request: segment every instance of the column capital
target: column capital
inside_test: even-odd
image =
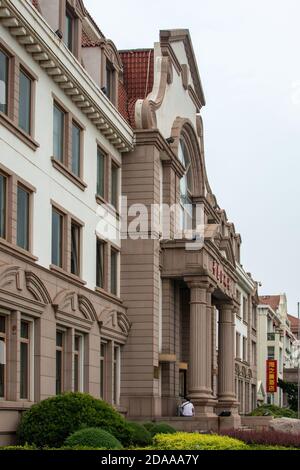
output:
[[[207,291],[208,293],[212,293],[215,290],[213,285],[206,279],[201,278],[203,277],[197,276],[187,276],[183,278],[189,289],[203,289]]]

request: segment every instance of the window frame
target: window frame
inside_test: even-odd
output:
[[[110,280],[109,289],[112,296],[119,297],[120,295],[120,249],[114,245],[111,244],[110,249]],[[112,280],[112,257],[113,253],[116,257],[116,280],[115,278],[116,286],[116,290],[117,291],[113,292],[112,285],[113,285]]]
[[[96,166],[97,170],[96,175],[97,175],[96,184],[96,199],[99,203],[108,201],[108,191],[109,185],[107,182],[108,178],[107,178],[109,158],[109,154],[103,148],[99,143],[97,140],[97,157]],[[98,161],[99,153],[101,153],[103,157],[104,162],[103,167],[103,195],[99,194],[98,190],[99,184],[98,186],[99,181],[98,176],[99,178],[99,168]]]
[[[30,402],[34,402],[34,382],[35,378],[34,373],[34,339],[35,341],[34,334],[34,319],[33,318],[22,315],[20,319],[20,336],[19,340],[20,344],[20,353],[19,358],[20,362],[19,379],[19,397],[20,401]],[[27,385],[28,389],[28,397],[21,398],[21,343],[28,344],[28,376],[27,381],[28,381]],[[21,327],[23,321],[29,325],[29,338],[27,339],[21,337]]]
[[[112,157],[111,161],[110,170],[110,203],[114,210],[119,214],[120,207],[120,203],[119,199],[120,195],[120,184],[121,178],[120,174],[121,170],[120,164],[114,159]],[[114,204],[113,197],[113,173],[115,170],[117,177],[115,192],[116,191],[115,197],[116,199],[116,204]]]
[[[32,244],[32,190],[22,183],[23,182],[18,181],[17,184],[17,200],[16,205],[17,203],[16,212],[16,244],[18,248],[27,252],[31,252]],[[27,193],[28,197],[27,204],[28,202],[28,214],[26,231],[27,233],[27,243],[26,247],[18,245],[18,228],[19,224],[18,207],[18,199],[19,189],[23,191],[25,193]]]
[[[8,175],[0,168],[0,177],[3,177],[5,182],[4,197],[5,197],[4,206],[4,218],[3,216],[4,223],[3,234],[4,236],[1,235],[1,225],[0,228],[0,239],[5,240],[7,240],[8,236],[9,226],[9,189],[10,179],[9,181],[10,176]],[[1,214],[0,216],[0,221],[1,219]],[[1,208],[0,206],[0,210],[1,212]]]
[[[71,252],[70,257],[70,265],[69,269],[71,274],[79,278],[80,278],[82,269],[82,264],[81,260],[82,256],[82,226],[81,222],[77,221],[79,220],[71,216],[70,227],[70,234],[71,238],[70,243],[70,248]],[[77,251],[77,271],[76,273],[72,272],[72,253],[73,247],[72,232],[72,228],[74,227],[78,230]]]
[[[83,333],[76,331],[74,332],[73,349],[73,363],[72,367],[73,371],[73,382],[72,387],[74,392],[78,391],[79,392],[84,392],[84,365],[85,343],[85,337]],[[78,390],[76,390],[75,383],[75,357],[78,357]],[[79,351],[75,350],[76,337],[80,338],[79,339]]]
[[[112,390],[112,401],[113,405],[117,406],[120,404],[120,400],[121,378],[121,345],[117,344],[118,343],[113,343],[113,359]],[[117,355],[116,353],[117,350]]]
[[[51,243],[51,264],[58,267],[62,269],[64,269],[65,265],[65,251],[66,247],[65,232],[65,226],[66,222],[65,217],[66,217],[66,213],[62,212],[56,205],[52,204],[51,207],[52,208],[51,213],[52,218]],[[56,212],[61,218],[61,237],[60,241],[61,245],[60,250],[61,265],[56,265],[53,261],[53,213]]]
[[[4,345],[5,364],[1,364],[4,366],[3,381],[4,379],[3,388],[4,392],[2,397],[0,394],[0,401],[4,401],[6,400],[7,392],[7,359],[6,361],[7,353],[8,333],[8,315],[3,313],[0,309],[0,317],[4,317],[4,327],[5,331],[3,332],[0,331],[0,338],[2,338]]]
[[[65,359],[66,339],[66,330],[59,327],[57,327],[56,330],[56,391],[55,389],[56,395],[59,395],[65,392]],[[60,379],[61,386],[61,390],[58,394],[57,385],[57,352],[61,352],[61,381]],[[58,333],[62,334],[62,346],[58,346],[57,343],[57,335]]]
[[[97,235],[96,236],[96,286],[96,290],[105,291],[107,290],[107,255],[108,245],[106,241]],[[101,287],[98,283],[98,244],[101,244],[103,248],[103,280],[102,285]]]
[[[11,60],[12,62],[12,57],[8,50],[0,43],[0,53],[1,51],[4,56],[6,56],[7,61],[6,82],[5,96],[6,100],[6,112],[0,110],[0,113],[8,117],[10,116],[11,112],[10,96],[11,94],[11,83],[12,67]]]
[[[18,117],[18,125],[21,130],[26,134],[30,136],[32,135],[33,121],[33,86],[34,80],[31,75],[25,67],[21,64],[20,63],[19,70],[19,93],[18,98],[19,96]],[[29,93],[30,91],[29,102],[29,127],[28,131],[21,126],[20,121],[21,116],[20,113],[20,92],[21,74],[27,78],[30,84]]]
[[[100,398],[106,401],[107,395],[106,387],[107,383],[107,363],[108,345],[107,341],[101,340],[100,343],[100,394]],[[102,345],[104,348],[104,354],[102,354]]]

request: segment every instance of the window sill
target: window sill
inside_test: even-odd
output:
[[[8,254],[16,256],[22,260],[26,261],[37,262],[38,258],[28,251],[25,250],[11,243],[4,239],[0,238],[0,246],[1,250],[7,252]]]
[[[72,274],[57,266],[51,264],[50,266],[50,270],[54,272],[61,278],[67,281],[71,281],[79,285],[84,286],[86,285],[86,282],[84,281],[78,276]]]
[[[32,137],[17,126],[8,116],[1,112],[0,113],[0,123],[5,127],[23,142],[33,150],[36,151],[39,146],[40,146]]]
[[[16,401],[6,400],[1,398],[0,401],[0,409],[11,410],[17,410],[15,409],[22,411],[22,410],[26,410],[32,407],[32,405],[36,402],[31,402],[27,400],[20,400]]]
[[[52,165],[52,166],[66,177],[73,183],[81,190],[83,191],[87,188],[87,184],[79,177],[74,174],[62,163],[53,157],[51,157]]]
[[[113,294],[109,292],[102,288],[96,287],[95,288],[95,292],[99,294],[107,299],[118,303],[121,304],[123,303],[120,297],[116,296]]]
[[[116,210],[116,208],[109,203],[102,197],[96,194],[95,197],[96,201],[98,205],[104,205],[106,210],[112,215],[118,219],[119,221],[120,217],[120,213]]]

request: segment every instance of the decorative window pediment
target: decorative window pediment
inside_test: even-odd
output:
[[[97,321],[97,316],[94,307],[88,298],[78,294],[74,291],[66,289],[59,292],[55,298],[52,305],[53,305],[55,311],[56,319],[62,322],[62,323],[71,325],[87,331],[91,329],[94,322]]]

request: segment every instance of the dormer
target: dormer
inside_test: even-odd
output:
[[[39,10],[45,19],[56,33],[61,39],[69,50],[71,51],[78,60],[81,60],[82,25],[83,20],[86,15],[86,12],[82,0],[39,0]]]

